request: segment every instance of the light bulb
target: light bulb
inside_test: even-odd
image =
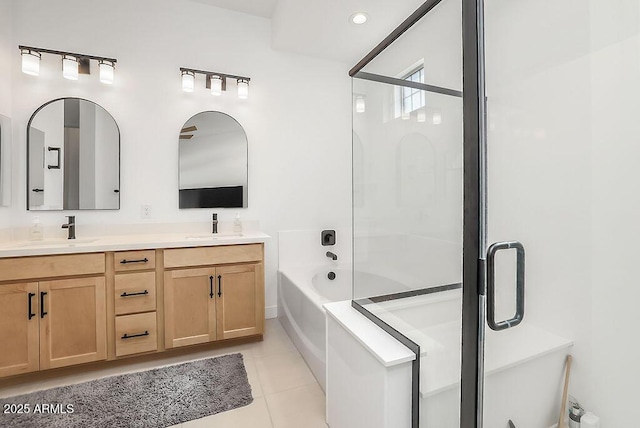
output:
[[[243,79],[239,79],[237,80],[238,94],[238,98],[242,99],[246,99],[248,98],[249,88],[249,84],[247,80]]]
[[[362,96],[357,96],[356,99],[355,104],[355,108],[357,113],[364,113],[366,109],[366,107],[365,98]]]
[[[440,113],[434,113],[433,115],[432,122],[434,125],[438,125],[442,123],[442,117]]]
[[[210,79],[211,93],[211,94],[216,96],[220,96],[222,92],[222,80],[221,76],[216,75],[212,75]]]
[[[114,68],[115,64],[113,62],[104,60],[100,60],[99,62],[100,82],[107,84],[113,84],[114,80]]]
[[[63,78],[70,80],[78,80],[78,58],[68,55],[63,55],[62,61],[63,69]]]
[[[426,112],[423,110],[419,110],[417,114],[417,122],[425,122],[426,120]]]
[[[183,71],[182,72],[182,87],[183,91],[188,92],[192,92],[194,91],[195,81],[195,73],[191,71],[185,70]]]
[[[39,75],[41,53],[26,49],[21,51],[22,59],[22,63],[21,68],[23,73],[30,75],[37,76]]]

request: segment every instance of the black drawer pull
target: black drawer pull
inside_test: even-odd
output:
[[[132,260],[130,260],[124,259],[120,261],[121,264],[136,263],[145,263],[149,261],[146,257],[144,259]]]
[[[40,292],[40,309],[41,315],[40,313],[41,318],[45,318],[44,317],[47,313],[44,309],[44,297],[49,293],[45,292]]]
[[[128,339],[137,337],[148,336],[149,334],[149,333],[146,329],[144,333],[143,333],[131,335],[127,335],[126,333],[120,338],[122,339]]]
[[[36,314],[32,312],[32,298],[37,295],[34,293],[28,293],[28,319],[31,320]]]
[[[141,295],[145,295],[149,294],[148,290],[145,289],[144,291],[140,292],[130,293],[124,292],[119,296],[124,297],[137,296]]]
[[[37,193],[40,192],[44,192],[44,189],[39,188],[36,188],[32,189],[32,191]]]

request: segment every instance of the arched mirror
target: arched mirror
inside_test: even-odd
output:
[[[179,208],[192,208],[247,207],[248,158],[248,144],[246,134],[242,126],[232,117],[224,113],[213,111],[197,113],[182,126],[179,139]]]
[[[107,210],[120,209],[120,135],[118,127],[112,116],[102,107],[90,101],[77,98],[64,98],[51,101],[38,108],[29,121],[27,133],[27,210]]]

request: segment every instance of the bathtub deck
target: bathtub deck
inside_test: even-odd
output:
[[[327,315],[332,317],[378,360],[385,367],[389,367],[415,360],[415,354],[410,350],[374,324],[361,314],[351,307],[351,301],[343,301],[324,305]]]
[[[535,326],[523,324],[505,331],[496,332],[487,328],[485,350],[485,375],[489,376],[526,363],[563,349],[568,349],[574,344],[571,340],[548,332]],[[420,335],[421,355],[421,383],[420,387],[421,397],[425,398],[457,386],[460,382],[460,331],[461,327],[460,323],[451,322],[446,324],[431,326],[420,331],[408,332],[411,337],[415,339]]]

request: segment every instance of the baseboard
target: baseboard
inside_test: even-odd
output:
[[[268,319],[277,318],[278,313],[277,306],[268,306],[270,307],[265,307],[265,319]]]

